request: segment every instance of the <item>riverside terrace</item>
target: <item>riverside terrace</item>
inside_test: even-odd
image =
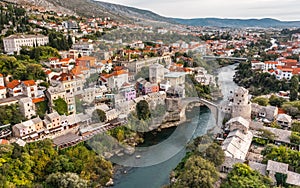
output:
[[[81,142],[91,139],[94,136],[100,133],[103,133],[107,131],[123,125],[127,123],[127,121],[126,120],[120,121],[116,119],[115,119],[105,124],[98,123],[90,125],[87,127],[80,129],[77,133],[70,132],[64,135],[59,136],[53,139],[53,142],[54,146],[60,149],[62,149],[77,145],[78,144]]]

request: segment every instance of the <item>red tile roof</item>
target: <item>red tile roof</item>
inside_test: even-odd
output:
[[[19,85],[20,85],[20,81],[16,80],[12,80],[14,81],[8,83],[7,86],[8,88],[13,89]]]
[[[25,80],[27,81],[22,81],[23,84],[27,86],[32,86],[36,85],[36,84],[34,80]]]
[[[6,145],[9,144],[9,141],[4,139],[0,139],[0,144]]]
[[[40,97],[42,98],[38,98],[32,99],[32,102],[35,104],[46,100],[45,99],[44,97]]]
[[[266,61],[263,63],[268,64],[275,64],[275,65],[279,63],[275,61]]]

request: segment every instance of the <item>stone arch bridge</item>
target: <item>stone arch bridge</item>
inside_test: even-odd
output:
[[[222,124],[225,114],[221,109],[219,105],[205,99],[197,97],[188,97],[190,98],[186,98],[182,99],[182,106],[184,110],[186,108],[188,104],[192,103],[196,103],[198,102],[208,107],[213,115],[214,115],[215,121],[217,126],[220,127],[222,126]]]

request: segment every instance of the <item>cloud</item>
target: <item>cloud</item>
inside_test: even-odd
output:
[[[169,17],[191,18],[208,17],[235,18],[264,18],[268,17],[284,20],[300,20],[300,1],[294,0],[284,0],[286,1],[278,0],[210,0],[150,0],[105,0],[103,1],[114,3],[150,10],[161,15]]]

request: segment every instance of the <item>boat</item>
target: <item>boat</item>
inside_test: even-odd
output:
[[[136,159],[140,159],[141,157],[141,155],[136,155]]]

